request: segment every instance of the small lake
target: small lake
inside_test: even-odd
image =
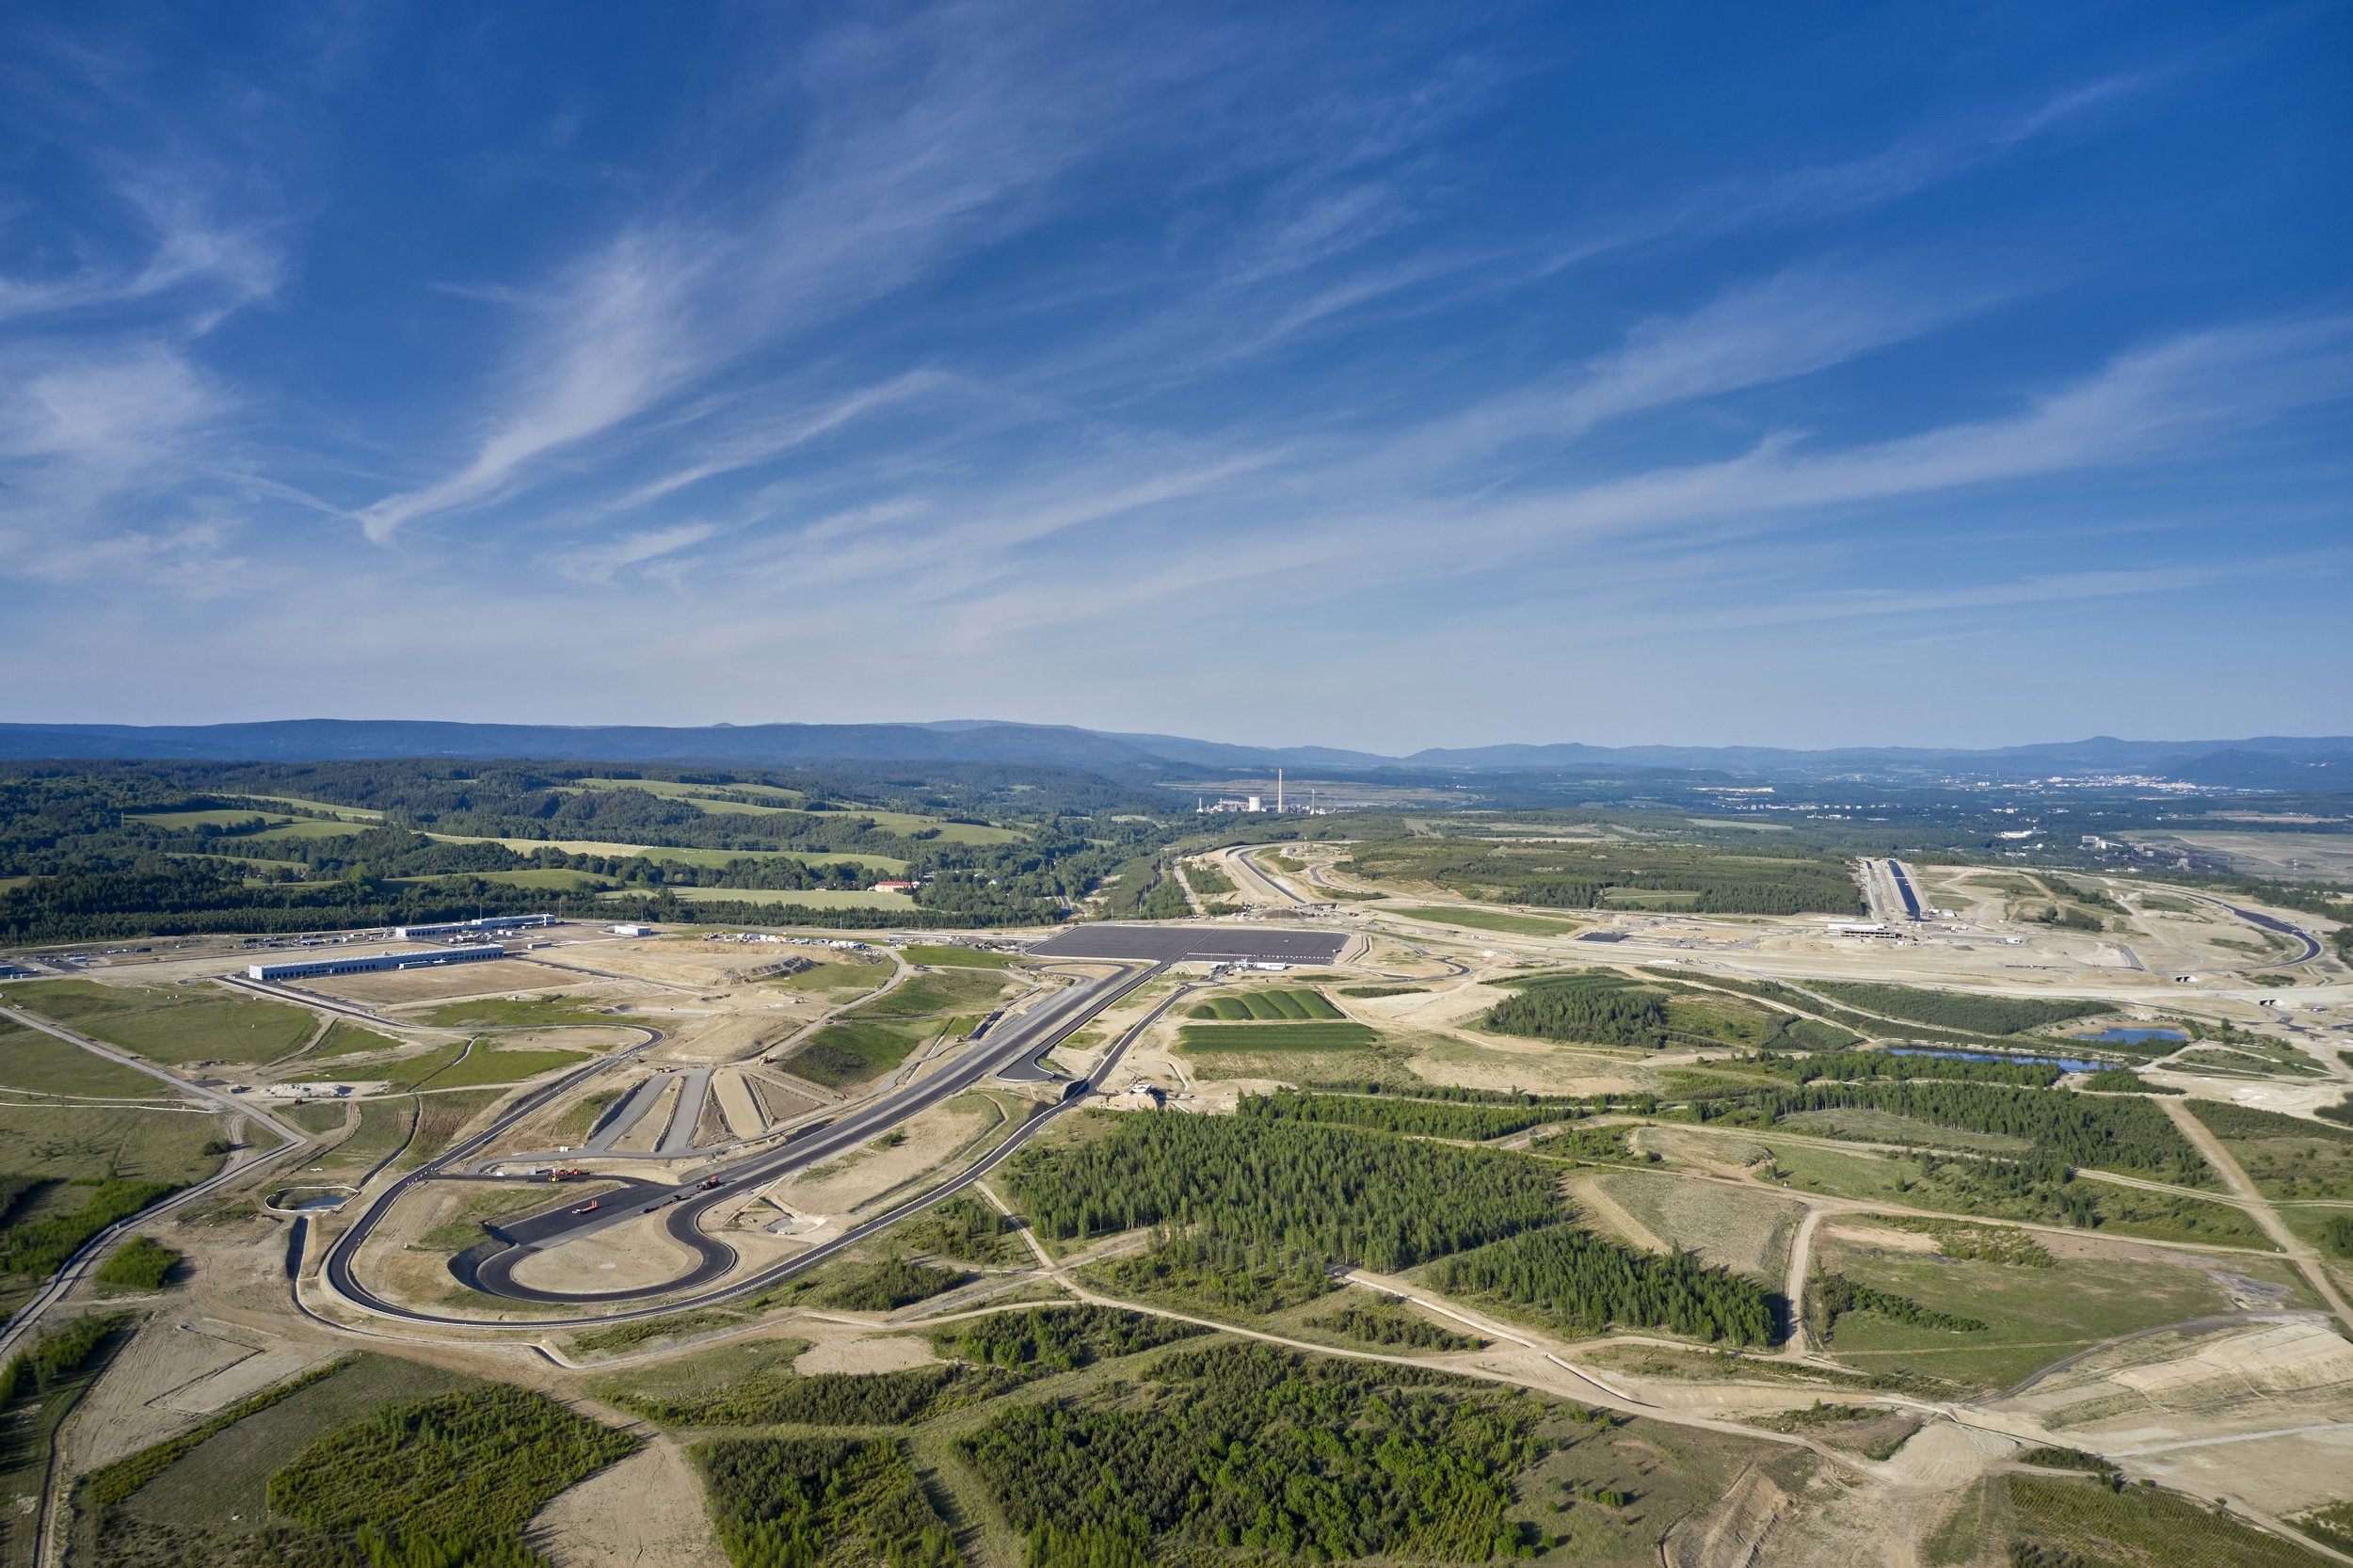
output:
[[[2072,1036],[2085,1041],[2137,1044],[2149,1041],[2186,1042],[2190,1037],[2185,1030],[2164,1028],[2112,1027],[2097,1032]]]
[[[2001,1053],[1919,1048],[1890,1048],[1887,1054],[1900,1056],[1922,1056],[1942,1059],[1978,1062],[1993,1062],[2058,1066],[2070,1072],[2090,1072],[2113,1064],[2104,1062],[2041,1055]]]

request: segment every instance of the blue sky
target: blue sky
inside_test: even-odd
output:
[[[1991,744],[2106,733],[2169,738],[2353,731],[2353,12],[2344,6],[779,6],[18,4],[0,32],[0,717],[165,722],[323,716],[681,723],[988,716],[1388,750],[1495,742]]]

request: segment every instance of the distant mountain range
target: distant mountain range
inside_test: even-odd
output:
[[[2091,773],[2136,774],[2206,785],[2318,791],[2353,790],[2353,737],[2270,737],[2205,741],[2126,741],[2109,737],[1993,749],[1599,746],[1575,743],[1427,749],[1403,757],[1321,747],[1257,747],[1160,735],[981,720],[875,725],[559,726],[314,719],[200,726],[0,725],[0,760],[87,759],[292,761],[374,758],[531,759],[547,760],[783,765],[827,761],[1023,763],[1084,769],[1129,778],[1167,779],[1280,767],[1318,774],[1497,772],[1592,774],[1665,772],[1796,777],[1852,776],[1902,779],[1951,774],[2016,778]]]

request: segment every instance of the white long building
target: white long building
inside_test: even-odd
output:
[[[541,928],[562,923],[559,918],[548,913],[519,916],[488,917],[463,921],[395,927],[392,934],[396,939],[415,940],[441,936]]]
[[[253,981],[279,982],[354,973],[374,972],[488,960],[505,956],[505,948],[495,943],[429,949],[416,952],[248,965],[248,977]]]

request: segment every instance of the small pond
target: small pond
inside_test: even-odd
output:
[[[2075,1035],[2071,1037],[2090,1042],[2107,1042],[2137,1044],[2149,1041],[2186,1042],[2190,1037],[2186,1032],[2179,1029],[2153,1027],[2112,1027],[2096,1032]]]

